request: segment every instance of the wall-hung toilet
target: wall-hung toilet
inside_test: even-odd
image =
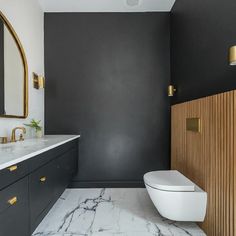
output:
[[[146,188],[151,199],[157,209],[162,216],[168,219],[175,221],[185,221],[202,222],[205,218],[207,202],[207,193],[205,192],[195,184],[179,172],[174,170],[175,171],[158,171],[150,172],[144,175],[144,180]]]

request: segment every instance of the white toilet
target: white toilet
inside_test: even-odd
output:
[[[207,202],[207,193],[205,192],[195,184],[179,172],[174,170],[168,171],[157,171],[146,173],[144,176],[144,180],[146,188],[151,199],[157,209],[162,216],[168,219],[175,221],[183,221],[202,222],[205,218]]]

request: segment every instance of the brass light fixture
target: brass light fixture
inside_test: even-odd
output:
[[[33,85],[35,89],[44,89],[45,87],[45,78],[42,76],[38,75],[35,73],[33,73]]]
[[[230,65],[235,66],[236,64],[236,46],[232,46],[231,48],[230,46],[229,55],[229,61]]]
[[[176,92],[176,88],[172,85],[169,85],[168,88],[168,96],[170,97],[174,96],[175,92]]]

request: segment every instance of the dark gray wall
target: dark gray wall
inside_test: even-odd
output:
[[[4,24],[0,19],[0,115],[6,114],[5,113],[5,106],[4,89]]]
[[[74,181],[73,186],[95,187],[104,186],[108,187],[117,186],[123,187],[128,186],[142,186],[142,179],[145,172],[169,168],[169,101],[166,95],[166,89],[170,81],[170,41],[169,22],[170,18],[168,13],[99,13],[47,13],[45,17],[45,60],[47,84],[46,89],[46,134],[81,133],[79,160],[79,172]]]
[[[179,90],[173,100],[176,103],[222,92],[236,88],[236,67],[230,67],[228,64],[228,50],[231,45],[236,45],[236,0],[177,0],[172,10],[171,19],[171,53],[172,57],[171,68],[171,75],[172,83],[176,85]]]

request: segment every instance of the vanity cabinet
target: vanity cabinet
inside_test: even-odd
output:
[[[0,236],[27,236],[31,235],[36,228],[63,192],[70,182],[73,176],[77,172],[78,158],[78,139],[76,139],[33,157],[25,161],[9,167],[0,171]]]

